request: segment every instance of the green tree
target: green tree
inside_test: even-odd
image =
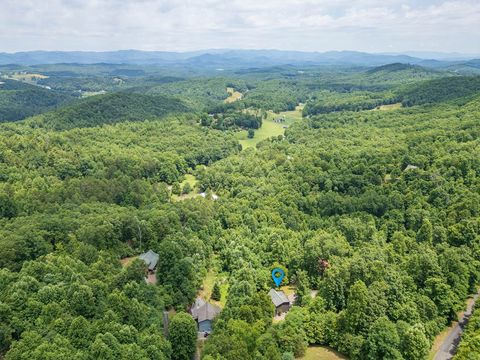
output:
[[[215,282],[213,287],[211,295],[211,299],[216,301],[220,301],[221,297],[221,293],[219,284],[217,283],[219,282]]]
[[[172,193],[176,195],[180,195],[181,193],[181,187],[179,183],[178,182],[174,182],[176,183],[173,183],[172,188]]]
[[[430,244],[432,243],[433,235],[433,228],[431,223],[429,219],[425,218],[424,220],[423,218],[422,224],[417,234],[417,241],[420,242],[424,242]]]
[[[192,187],[191,187],[190,183],[186,182],[184,186],[183,185],[182,194],[188,194],[192,191]]]
[[[398,349],[400,341],[395,325],[386,317],[382,317],[377,319],[370,329],[365,344],[365,358],[372,360],[400,360],[402,357]]]
[[[416,359],[420,360],[426,358],[429,352],[430,348],[430,343],[425,334],[424,328],[421,324],[417,324],[410,327],[403,335],[401,339],[400,349],[402,354],[405,359]]]
[[[169,337],[172,347],[172,360],[190,360],[192,359],[196,349],[197,331],[196,323],[190,315],[186,313],[177,313],[172,319],[169,326]]]
[[[255,133],[254,129],[250,128],[249,130],[248,128],[248,132],[247,136],[249,139],[253,139],[255,134]]]

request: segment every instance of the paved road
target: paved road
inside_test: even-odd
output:
[[[466,310],[461,317],[457,325],[453,327],[441,345],[434,358],[434,360],[448,360],[452,359],[456,351],[458,345],[461,339],[464,327],[466,326],[470,317],[472,313],[473,307],[475,303],[479,296],[478,292],[473,298],[473,301],[469,302]]]

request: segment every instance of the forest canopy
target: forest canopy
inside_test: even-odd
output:
[[[189,360],[197,350],[198,320],[188,314],[199,295],[221,308],[211,323],[211,331],[200,347],[202,360],[270,360],[301,359],[312,346],[333,348],[350,359],[427,359],[434,340],[464,309],[466,299],[479,289],[480,271],[480,78],[396,63],[379,67],[279,67],[190,73],[179,69],[100,64],[88,66],[66,65],[36,67],[50,76],[34,84],[8,80],[8,91],[48,91],[39,86],[48,81],[53,95],[67,91],[78,94],[60,107],[40,109],[32,118],[0,124],[0,359],[138,359]],[[269,295],[274,267],[285,271],[284,288],[292,300],[288,313],[279,318]],[[458,360],[477,350],[479,329],[476,309],[459,348]],[[154,272],[137,256],[150,250],[159,255]],[[87,89],[105,90],[106,94],[76,98]]]

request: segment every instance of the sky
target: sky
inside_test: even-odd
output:
[[[350,50],[373,52],[396,52],[419,51],[455,52],[467,54],[480,54],[480,0],[247,0],[0,0],[0,52],[11,52],[35,50],[71,50],[100,51],[126,49],[174,51],[186,51],[206,49],[273,49],[311,51]]]

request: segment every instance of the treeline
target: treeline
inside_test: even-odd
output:
[[[203,114],[200,118],[200,122],[202,126],[209,126],[215,129],[221,130],[234,129],[257,129],[261,127],[262,123],[262,118],[261,114],[254,114],[246,110],[242,111],[238,111],[232,110],[224,113],[214,114]]]
[[[454,357],[455,360],[465,360],[470,359],[480,353],[480,313],[478,310],[478,305],[476,305],[473,310],[473,314],[469,317],[468,324],[463,330],[461,337],[461,341],[459,345],[456,353]]]
[[[398,98],[391,92],[376,93],[372,92],[362,92],[358,91],[343,93],[324,91],[312,96],[306,104],[303,111],[304,116],[314,115],[342,111],[357,111],[373,109],[381,105],[392,104],[398,102]]]

